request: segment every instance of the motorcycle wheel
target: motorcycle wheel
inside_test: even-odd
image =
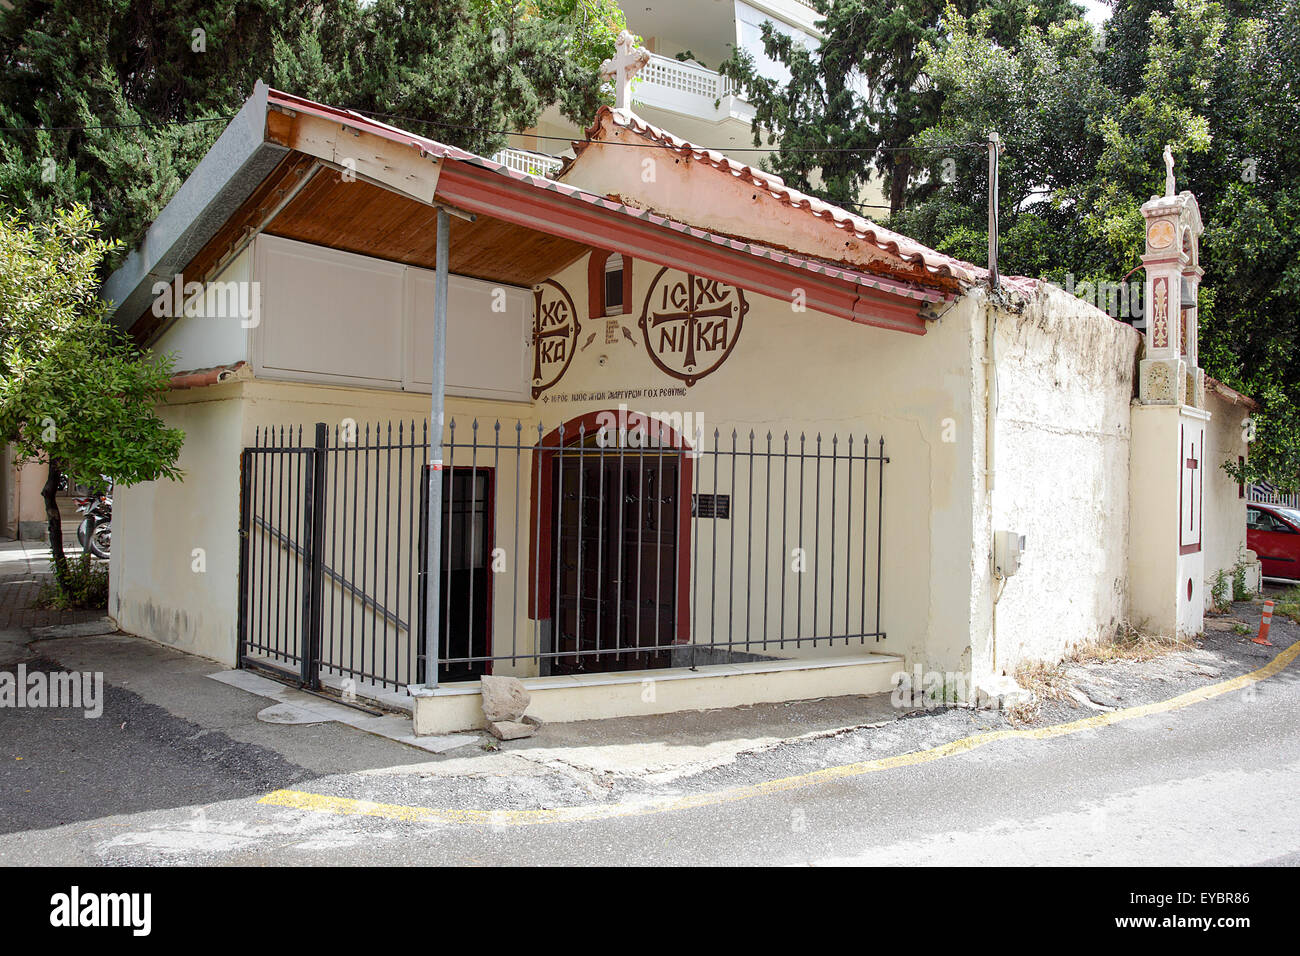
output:
[[[103,521],[96,525],[90,535],[89,546],[91,553],[96,557],[107,560],[110,556],[111,540],[111,527],[109,521]]]

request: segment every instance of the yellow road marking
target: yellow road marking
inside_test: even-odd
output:
[[[1004,739],[1050,739],[1156,714],[1177,710],[1241,689],[1278,674],[1300,654],[1300,640],[1276,655],[1267,665],[1251,672],[1162,701],[1098,714],[1081,720],[1039,728],[1006,729],[969,736],[930,749],[822,769],[812,772],[714,792],[630,801],[618,804],[565,807],[530,810],[482,810],[414,807],[280,789],[259,799],[260,804],[346,816],[365,816],[402,821],[515,826],[555,823],[582,822],[679,811],[736,802],[886,770],[918,765],[969,751]]]

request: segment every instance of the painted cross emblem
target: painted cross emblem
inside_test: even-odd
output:
[[[534,289],[534,312],[532,342],[534,357],[532,383],[532,394],[535,399],[561,379],[572,361],[580,331],[573,300],[562,286],[549,279]]]
[[[670,270],[664,267],[655,277],[650,286],[639,323],[649,354],[657,366],[668,374],[691,385],[720,366],[735,346],[748,305],[742,292],[736,287],[695,275],[669,274]]]
[[[1180,463],[1186,478],[1179,485],[1179,506],[1180,510],[1179,537],[1180,554],[1200,552],[1203,522],[1203,487],[1205,471],[1202,467],[1205,445],[1205,428],[1184,423],[1180,429],[1180,456],[1185,454]]]

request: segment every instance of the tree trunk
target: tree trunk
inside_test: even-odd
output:
[[[48,535],[50,543],[55,577],[58,586],[62,589],[67,579],[67,561],[63,547],[62,521],[57,499],[57,495],[62,474],[62,463],[57,459],[51,458],[48,465],[47,479],[42,491],[47,520]]]
[[[909,178],[911,173],[912,163],[900,155],[895,161],[891,178],[889,203],[891,217],[897,216],[903,207]]]

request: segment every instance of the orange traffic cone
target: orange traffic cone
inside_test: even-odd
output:
[[[1252,643],[1270,647],[1275,646],[1267,639],[1269,633],[1274,606],[1274,601],[1265,601],[1264,603],[1259,633],[1257,637],[1252,640]]]

